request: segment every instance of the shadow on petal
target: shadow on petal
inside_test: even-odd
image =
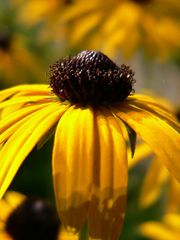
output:
[[[126,189],[121,189],[113,190],[109,188],[105,190],[98,196],[94,194],[92,197],[90,205],[88,220],[89,226],[89,232],[91,239],[113,240],[117,240],[119,237],[120,233],[123,223],[125,214],[126,204]],[[109,195],[110,191],[112,194]]]

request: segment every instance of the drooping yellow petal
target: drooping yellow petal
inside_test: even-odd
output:
[[[93,176],[94,176],[93,183],[93,193],[90,206],[88,220],[89,225],[90,239],[113,240],[118,239],[119,234],[122,226],[125,213],[126,198],[127,184],[127,153],[125,140],[124,140],[120,126],[112,115],[111,112],[104,108],[96,112],[95,133],[94,143],[95,147],[94,169]]]
[[[33,148],[38,142],[41,138],[58,120],[67,108],[64,106],[60,107],[59,103],[53,103],[46,108],[39,110],[38,113],[32,114],[32,117],[19,128],[8,140],[1,149],[0,154],[0,198],[2,197],[12,180],[18,169],[26,157]]]
[[[13,98],[9,100],[3,101],[5,102],[0,103],[0,109],[11,106],[14,104],[25,103],[37,102],[42,101],[42,102],[46,101],[46,102],[51,99],[52,100],[50,96],[24,96],[26,97]]]
[[[179,132],[180,132],[180,125],[177,121],[175,116],[173,115],[172,111],[171,111],[164,106],[156,102],[155,102],[148,97],[142,97],[141,95],[140,99],[131,97],[132,101],[131,100],[130,104],[138,108],[146,110],[154,114],[158,117],[159,117],[165,121],[173,127]],[[143,100],[144,98],[146,100]],[[138,97],[140,96],[139,94]],[[142,100],[140,100],[141,98]]]
[[[150,167],[149,167],[143,183],[140,195],[140,206],[143,207],[147,207],[154,203],[160,196],[162,189],[163,184],[166,182],[169,176],[169,174],[167,170],[162,164],[161,160],[156,158],[152,160],[152,162]]]
[[[87,214],[91,193],[92,179],[92,171],[94,155],[93,142],[94,129],[93,128],[94,122],[92,108],[77,108],[72,105],[62,117],[58,125],[56,130],[53,154],[53,171],[54,189],[55,191],[57,208],[63,225],[68,229],[74,232],[79,231],[85,222]]]
[[[180,156],[180,136],[177,131],[173,128],[165,121],[145,109],[141,109],[130,105],[128,102],[124,102],[124,103],[117,106],[112,110],[115,114],[129,125],[152,149],[153,152],[157,155],[159,159],[161,159],[169,171],[180,181],[180,160],[179,162]]]
[[[3,90],[0,91],[0,102],[2,102],[4,100],[17,93],[17,92],[32,93],[33,90],[34,92],[39,94],[43,92],[45,93],[50,92],[49,89],[48,85],[44,84],[30,84],[28,85],[20,85],[16,86]]]
[[[70,21],[77,18],[78,19],[85,14],[87,14],[93,11],[99,3],[96,1],[91,1],[89,2],[87,3],[89,4],[84,4],[84,2],[80,2],[78,3],[77,1],[77,4],[73,4],[63,11],[63,15],[61,16],[61,20],[64,21]]]
[[[71,42],[74,44],[78,44],[76,43],[81,41],[80,40],[84,39],[84,38],[89,32],[93,30],[93,29],[99,21],[101,19],[101,15],[100,12],[95,12],[95,13],[88,15],[85,17],[83,17],[83,21],[82,21],[78,19],[77,24],[76,22],[76,27],[71,29],[72,34],[71,38]]]
[[[48,104],[40,104],[42,105],[38,105],[28,106],[26,107],[11,113],[12,114],[9,114],[1,120],[0,121],[0,134],[1,134],[7,129],[15,124],[20,120],[26,117],[27,116],[31,115],[31,113],[38,111],[38,110],[48,106]]]

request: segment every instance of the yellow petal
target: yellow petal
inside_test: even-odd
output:
[[[21,204],[25,199],[26,198],[25,195],[22,194],[18,192],[13,191],[9,191],[5,194],[5,198],[4,198],[9,205],[13,208],[15,208]]]
[[[53,171],[54,187],[55,191],[57,208],[61,219],[64,226],[73,232],[79,231],[85,222],[91,194],[92,178],[92,169],[94,156],[93,141],[94,130],[93,127],[93,113],[91,108],[77,108],[73,105],[62,117],[57,127],[55,138],[53,153]]]
[[[169,174],[167,170],[162,164],[160,159],[155,158],[152,162],[150,168],[149,166],[148,171],[143,182],[143,183],[140,195],[140,206],[143,207],[147,207],[154,203],[160,196],[162,189],[163,184],[166,182],[169,176]]]
[[[169,171],[180,181],[180,136],[176,130],[171,127],[168,123],[150,112],[146,110],[134,107],[129,105],[127,101],[126,103],[121,104],[113,110],[115,114],[129,125],[152,149],[153,152],[157,155],[159,159],[161,159]]]
[[[172,214],[174,213],[168,213],[170,214],[165,214],[164,219],[163,219],[166,224],[170,227],[174,229],[174,231],[179,231],[180,234],[180,215],[177,213]]]
[[[2,132],[4,131],[9,128],[9,127],[13,125],[26,116],[27,116],[34,112],[47,106],[49,104],[43,104],[39,105],[36,105],[25,107],[12,113],[13,114],[9,114],[1,120],[0,121],[0,134],[4,133]]]
[[[87,14],[91,12],[95,9],[98,4],[98,2],[96,1],[92,1],[87,4],[84,4],[84,2],[80,2],[75,4],[70,5],[66,10],[64,10],[62,15],[61,18],[62,21],[70,21],[77,18],[78,20],[79,18],[79,17],[84,15],[85,13]]]
[[[28,103],[33,102],[44,101],[46,100],[47,102],[49,98],[50,101],[50,96],[24,96],[26,97],[13,98],[9,100],[3,101],[5,102],[0,103],[0,109],[3,108],[11,106],[16,104],[23,103]]]
[[[180,231],[174,231],[174,229],[169,227],[168,225],[154,222],[148,222],[143,224],[142,224],[139,229],[139,230],[142,235],[147,237],[151,239],[162,240],[168,239],[169,240],[175,240],[179,239],[180,233]]]
[[[0,91],[0,102],[1,102],[6,99],[15,94],[18,92],[23,92],[21,91],[32,93],[32,91],[33,91],[37,92],[38,90],[38,93],[44,92],[48,92],[48,93],[50,92],[48,86],[49,85],[41,84],[29,84],[27,85],[20,85],[16,86],[3,90]]]
[[[11,236],[10,236],[5,232],[0,232],[0,239],[5,240],[12,240]]]
[[[123,223],[125,212],[126,199],[127,183],[127,153],[125,140],[124,140],[120,126],[112,115],[111,112],[103,108],[99,111],[96,112],[95,133],[94,143],[95,145],[94,173],[93,188],[93,193],[90,205],[88,220],[89,225],[90,239],[100,239],[104,240],[111,239],[118,239],[119,234]]]
[[[86,35],[94,29],[94,28],[100,20],[102,16],[101,16],[100,12],[96,12],[92,14],[90,14],[88,15],[83,17],[83,20],[78,20],[75,27],[71,29],[71,41],[73,44],[77,44],[79,41],[83,40]]]
[[[5,201],[7,200],[1,199],[0,202],[0,222],[5,222],[10,213],[13,211],[13,207],[8,204],[9,203]]]
[[[136,96],[138,97],[133,97],[129,98],[132,99],[130,103],[132,105],[141,109],[147,110],[148,111],[154,114],[162,119],[166,121],[179,132],[180,132],[180,125],[177,121],[175,116],[173,114],[171,110],[167,108],[162,104],[158,103],[158,99],[156,102],[149,97],[138,95]]]
[[[38,142],[45,133],[57,122],[60,117],[65,111],[66,107],[60,107],[59,104],[51,104],[53,105],[43,109],[34,114],[33,113],[31,118],[20,127],[8,140],[1,149],[0,154],[0,198],[1,198],[11,182],[18,169],[26,157],[33,148]]]

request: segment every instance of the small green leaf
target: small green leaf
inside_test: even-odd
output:
[[[89,239],[88,228],[87,223],[85,224],[84,225],[79,234],[79,240],[88,240]]]
[[[137,136],[135,131],[125,122],[123,123],[125,124],[128,134],[130,147],[131,149],[131,156],[133,157],[135,152],[136,144],[136,138]]]

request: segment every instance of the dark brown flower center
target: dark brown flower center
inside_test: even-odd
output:
[[[50,85],[54,93],[63,101],[67,100],[72,103],[76,103],[84,105],[88,104],[92,105],[96,105],[111,104],[115,102],[123,101],[126,97],[134,91],[132,86],[135,81],[133,78],[134,74],[132,70],[126,65],[122,65],[119,67],[107,57],[107,56],[100,52],[86,50],[73,57],[69,57],[61,59],[54,64],[50,65]]]
[[[18,207],[11,213],[7,220],[6,225],[6,230],[9,234],[14,240],[41,240],[39,239],[48,240],[57,240],[57,237],[59,229],[59,221],[55,211],[46,201],[36,198],[29,198],[26,200]]]

